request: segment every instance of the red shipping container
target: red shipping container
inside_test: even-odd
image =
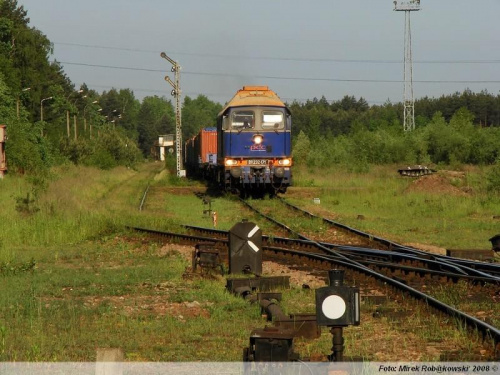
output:
[[[199,157],[200,157],[202,163],[210,163],[208,162],[214,163],[216,162],[217,146],[217,132],[216,128],[206,128],[201,130],[200,134],[200,138],[201,144],[199,149],[200,153]]]

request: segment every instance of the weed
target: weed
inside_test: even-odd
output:
[[[493,192],[500,193],[500,158],[499,158],[491,169],[489,173],[487,175],[487,187],[488,191]]]
[[[32,197],[30,193],[27,193],[25,198],[23,197],[17,197],[15,198],[16,204],[16,211],[17,211],[22,214],[28,216],[40,211],[39,207],[36,205],[36,201],[34,197]]]
[[[21,263],[19,264],[15,264],[8,262],[0,262],[0,276],[8,276],[26,272],[34,272],[34,271],[36,267],[36,262],[33,258],[28,262]]]

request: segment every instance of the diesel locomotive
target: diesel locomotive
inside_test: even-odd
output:
[[[290,111],[276,94],[266,86],[243,86],[217,116],[217,127],[202,129],[198,135],[186,142],[185,149],[185,163],[188,173],[201,175],[216,182],[222,189],[244,195],[257,196],[267,194],[284,193],[292,183],[291,128],[292,123]]]

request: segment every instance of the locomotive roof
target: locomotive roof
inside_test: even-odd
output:
[[[281,107],[286,107],[285,105],[274,91],[270,90],[268,86],[245,86],[236,93],[234,97],[230,100],[219,114],[220,115],[227,111],[227,109],[231,107],[254,106],[259,105]]]

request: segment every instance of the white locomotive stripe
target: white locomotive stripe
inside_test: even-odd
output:
[[[248,238],[251,238],[260,228],[256,225],[248,234]]]
[[[256,252],[258,252],[260,249],[251,241],[247,241],[249,246]]]

